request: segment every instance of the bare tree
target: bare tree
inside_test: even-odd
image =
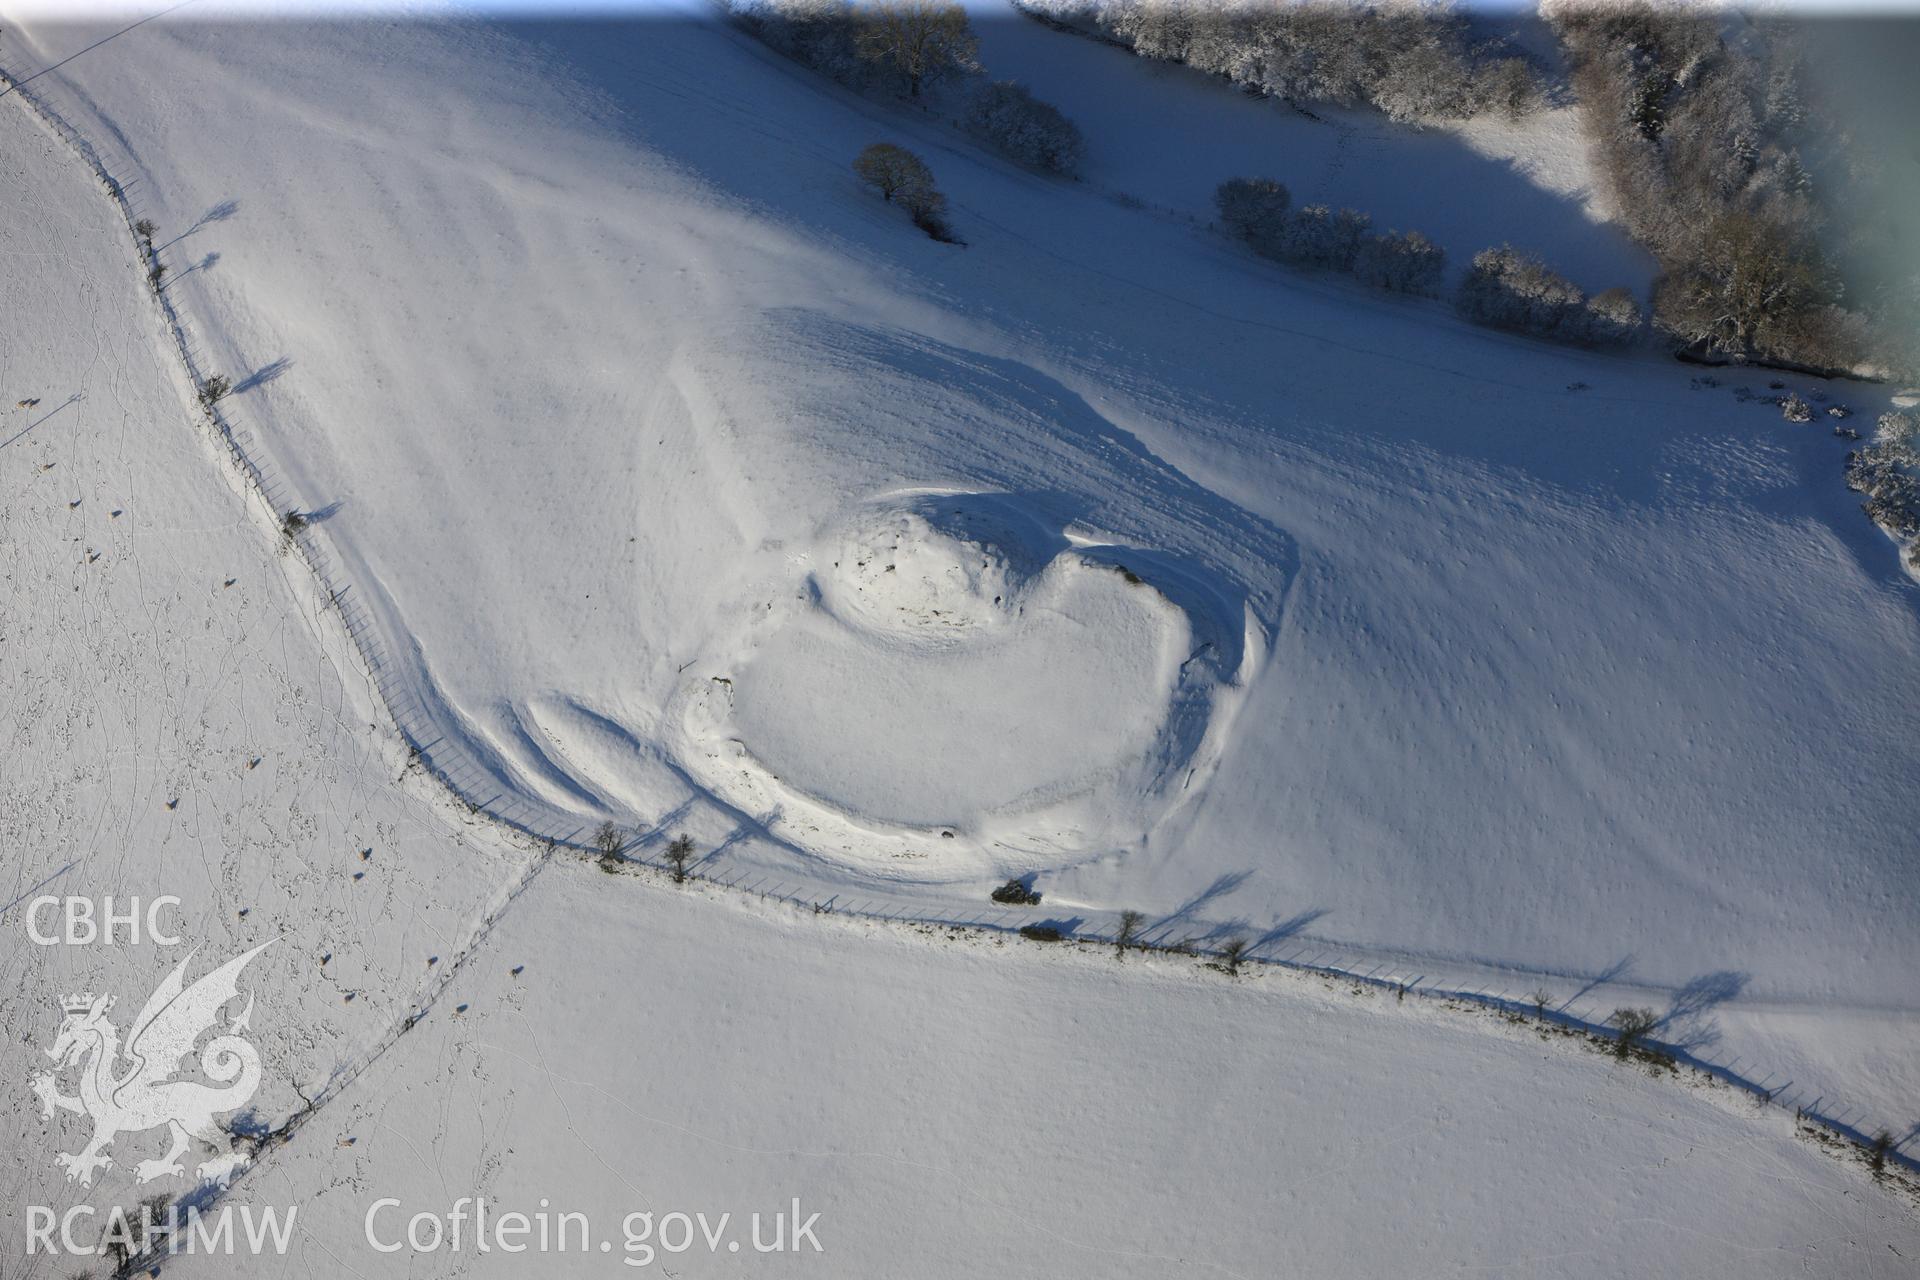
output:
[[[924,86],[953,72],[971,70],[976,66],[977,43],[964,10],[957,4],[926,0],[881,0],[866,17],[855,40],[861,58],[889,66],[901,77],[910,97],[918,98]]]
[[[599,851],[599,864],[603,870],[612,871],[618,868],[626,841],[625,834],[610,820],[602,823],[596,830],[592,838],[593,847]]]
[[[1145,920],[1144,914],[1137,910],[1129,909],[1121,912],[1119,917],[1115,944],[1117,958],[1123,959],[1125,951],[1136,944],[1139,932]]]
[[[231,389],[230,379],[223,375],[215,374],[209,376],[202,382],[199,393],[199,399],[203,406],[210,407],[228,394]]]
[[[1655,297],[1656,320],[1680,338],[1739,353],[1758,352],[1771,355],[1793,356],[1795,323],[1806,310],[1824,302],[1833,294],[1829,271],[1811,241],[1777,221],[1754,214],[1736,213],[1717,219],[1703,239],[1695,266],[1663,278]]]
[[[1237,975],[1250,945],[1245,937],[1235,937],[1228,940],[1219,947],[1219,954],[1229,975]]]
[[[934,191],[934,181],[930,170],[918,156],[904,148],[890,143],[875,143],[862,150],[853,163],[854,170],[859,178],[880,192],[885,200],[892,201],[898,196],[908,201],[920,193]]]
[[[1616,1055],[1623,1058],[1657,1025],[1658,1019],[1652,1010],[1644,1008],[1618,1008],[1608,1019],[1617,1029]]]
[[[684,833],[675,837],[667,847],[665,858],[673,870],[674,883],[683,883],[687,878],[687,866],[694,857],[695,847],[693,839]]]

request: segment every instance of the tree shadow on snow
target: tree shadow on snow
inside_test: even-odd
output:
[[[281,357],[253,371],[234,384],[231,391],[236,394],[248,392],[275,380],[292,368],[293,362],[290,357]]]
[[[1717,1043],[1720,1035],[1716,1021],[1708,1015],[1715,1007],[1738,998],[1748,983],[1748,975],[1735,971],[1716,971],[1693,979],[1676,990],[1672,1005],[1656,1024],[1656,1033],[1663,1042],[1690,1051],[1697,1051]]]

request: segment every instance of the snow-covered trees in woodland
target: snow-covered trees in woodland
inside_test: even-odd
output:
[[[999,81],[980,85],[970,97],[961,121],[964,128],[1020,163],[1049,172],[1068,174],[1076,173],[1084,151],[1084,141],[1078,128],[1053,106],[1034,97],[1028,89],[1014,81]]]
[[[1654,299],[1654,322],[1683,342],[1738,355],[1842,368],[1874,361],[1901,363],[1868,315],[1842,306],[1843,283],[1821,244],[1825,216],[1798,147],[1817,144],[1801,88],[1803,73],[1790,32],[1747,23],[1738,43],[1727,40],[1719,13],[1631,0],[1603,6],[1566,2],[1544,9],[1563,41],[1600,173],[1627,228],[1659,258],[1664,274]]]
[[[1528,61],[1499,42],[1470,42],[1463,21],[1438,7],[1344,3],[1320,0],[1268,5],[1226,0],[1016,0],[1023,8],[1051,19],[1090,27],[1148,57],[1183,63],[1261,93],[1295,102],[1372,106],[1401,121],[1456,119],[1495,109],[1521,115],[1543,100],[1539,81]]]

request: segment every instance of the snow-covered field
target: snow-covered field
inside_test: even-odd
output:
[[[13,309],[0,337],[7,387],[41,402],[0,430],[8,756],[1,801],[9,1081],[67,985],[148,987],[150,956],[27,946],[14,917],[35,893],[180,894],[210,955],[281,937],[261,958],[266,1123],[328,1100],[234,1195],[302,1205],[304,1267],[330,1274],[446,1274],[505,1263],[372,1253],[357,1223],[373,1196],[559,1203],[611,1222],[628,1207],[748,1211],[797,1195],[825,1215],[819,1275],[1165,1272],[1391,1274],[1464,1265],[1571,1274],[1895,1273],[1920,1251],[1910,1207],[1737,1090],[1682,1084],[1495,1019],[1278,972],[1231,982],[1188,959],[1143,960],[863,923],[559,859],[450,803],[387,717],[484,812],[559,835],[602,821],[697,838],[702,875],[916,917],[982,918],[998,877],[1035,874],[1049,919],[1094,935],[1135,906],[1165,939],[1250,937],[1257,950],[1518,997],[1542,985],[1575,1017],[1649,1003],[1667,1042],[1862,1129],[1907,1129],[1919,1073],[1912,754],[1920,707],[1916,591],[1838,481],[1841,443],[1659,361],[1561,351],[1464,327],[1446,312],[1260,266],[1181,216],[1269,146],[1342,189],[1294,186],[1470,246],[1538,227],[1536,247],[1596,286],[1634,267],[1634,250],[1587,218],[1561,118],[1522,138],[1391,138],[1383,149],[1030,23],[982,33],[988,67],[1028,78],[1089,128],[1090,182],[1061,185],[1014,170],[931,121],[840,93],[714,22],[219,24],[180,17],[140,25],[11,24],[1,60],[30,90],[79,130],[152,221],[199,367],[236,382],[221,410],[276,483],[277,512],[248,497],[197,410],[116,209],[76,156],[17,102],[1,103]],[[934,245],[853,181],[847,161],[876,138],[922,151],[951,197],[963,247]],[[1497,177],[1525,199],[1410,200],[1398,169],[1462,176],[1523,153]],[[346,623],[274,531],[285,509],[354,596]],[[59,1134],[21,1088],[4,1145],[50,1153]],[[33,1194],[80,1195],[38,1156],[0,1173]]]

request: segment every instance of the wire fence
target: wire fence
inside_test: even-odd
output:
[[[188,324],[162,279],[149,275],[149,288],[189,381],[203,394],[202,416],[248,492],[258,499],[290,556],[298,556],[333,609],[410,758],[466,812],[546,847],[596,857],[591,822],[515,791],[453,722],[452,713],[426,707],[417,691],[432,685],[412,658],[395,658],[394,645],[319,523],[306,519],[299,496],[224,399],[204,397],[209,377]],[[1533,992],[1431,977],[1418,967],[1347,950],[1284,927],[1252,940],[1231,967],[1282,969],[1350,983],[1362,989],[1469,1007],[1511,1018],[1531,1018],[1573,1034],[1612,1042],[1618,1035],[1602,1002],[1583,1010],[1577,1004],[1597,984],[1589,983],[1572,999],[1542,1004]],[[819,886],[782,881],[761,870],[696,870],[698,880],[806,912],[829,913],[877,922],[1017,935],[1035,926],[1056,929],[1062,942],[1115,946],[1120,938],[1119,912],[1108,912],[1051,922],[1027,912],[836,893],[823,897]],[[1650,1035],[1642,1043],[1682,1067],[1751,1095],[1761,1105],[1794,1110],[1796,1122],[1870,1152],[1883,1131],[1864,1111],[1732,1061],[1717,1062],[1705,1048],[1665,1043]],[[119,181],[91,142],[2,65],[0,85],[90,168],[114,203],[149,273],[159,253],[137,229],[144,218],[137,184]],[[1188,954],[1223,967],[1232,930],[1178,914],[1147,923],[1134,946],[1147,951]],[[1920,1162],[1903,1151],[1920,1134],[1919,1124],[1880,1149],[1887,1166],[1920,1174]],[[646,854],[662,834],[657,831],[617,853],[618,861],[670,873],[666,861]],[[389,1036],[389,1043],[412,1026],[412,1017]]]

